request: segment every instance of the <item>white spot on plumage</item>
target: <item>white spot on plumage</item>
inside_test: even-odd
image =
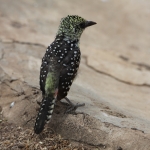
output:
[[[51,105],[52,110],[54,107],[54,105]]]
[[[53,110],[51,110],[47,112],[50,114],[52,114]],[[53,105],[52,104],[52,106],[53,106]],[[52,107],[51,106],[51,108],[52,108]]]
[[[47,115],[47,118],[48,120],[51,119],[51,115]]]
[[[73,47],[73,44],[71,44],[71,47]]]
[[[52,103],[55,103],[55,99],[53,99]]]

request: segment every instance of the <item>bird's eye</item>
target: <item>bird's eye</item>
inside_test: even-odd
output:
[[[85,27],[85,23],[83,22],[79,24],[80,27],[84,29]]]

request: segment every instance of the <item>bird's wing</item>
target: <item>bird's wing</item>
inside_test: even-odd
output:
[[[71,86],[74,79],[77,74],[78,69],[80,62],[80,52],[79,48],[75,48],[74,50],[68,52],[67,56],[64,59],[62,63],[62,69],[61,67],[60,77],[58,89],[58,94],[57,99],[60,100],[65,97],[67,96],[67,92],[70,90],[70,86]]]
[[[60,71],[60,68],[61,66],[58,62],[59,57],[57,55],[56,57],[54,53],[52,53],[52,48],[51,50],[50,45],[47,49],[45,54],[42,60],[42,62],[40,72],[40,88],[43,94],[44,95],[46,91],[45,92],[46,81],[48,73],[54,73],[55,75],[56,71]]]

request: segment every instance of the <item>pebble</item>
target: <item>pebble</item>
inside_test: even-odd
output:
[[[25,146],[25,144],[23,143],[19,143],[18,146],[18,148],[24,148]]]

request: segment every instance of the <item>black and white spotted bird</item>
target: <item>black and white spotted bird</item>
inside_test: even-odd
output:
[[[56,101],[64,98],[71,104],[66,96],[75,77],[76,77],[80,62],[80,54],[81,56],[79,44],[81,35],[85,28],[93,25],[97,23],[92,21],[88,21],[79,16],[75,15],[69,15],[66,17],[61,19],[60,25],[54,41],[47,49],[42,61],[40,73],[40,88],[42,92],[43,96],[42,102],[41,103],[39,112],[37,116],[34,128],[34,132],[37,134],[41,133],[44,128],[44,126],[50,119],[52,115],[54,107]]]

